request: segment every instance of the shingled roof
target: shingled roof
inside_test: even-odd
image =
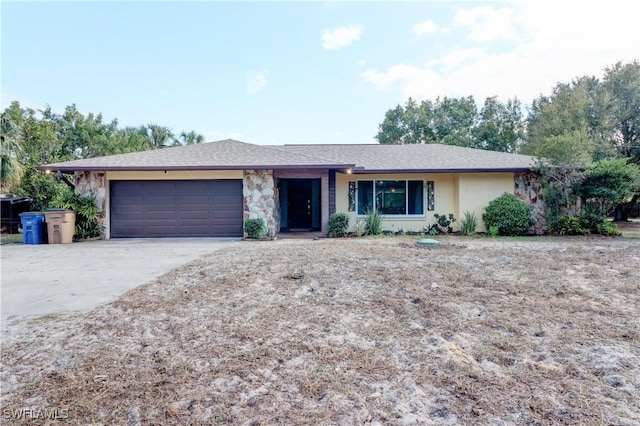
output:
[[[291,153],[311,155],[334,161],[340,160],[356,164],[355,173],[373,173],[406,171],[411,172],[426,172],[523,171],[530,170],[536,162],[536,157],[508,153],[437,144],[393,145],[326,145],[294,145],[272,146]]]
[[[337,168],[342,169],[353,168],[355,164],[342,161],[325,160],[305,154],[276,149],[272,147],[251,144],[230,139],[194,145],[171,147],[146,151],[92,158],[49,164],[39,167],[42,170],[78,171],[139,170],[232,170],[255,169],[307,168]]]
[[[352,169],[354,173],[441,172],[469,172],[528,171],[535,165],[535,157],[438,144],[416,145],[256,145],[228,139],[216,142],[78,160],[41,166],[42,170],[59,170],[65,172],[98,170],[102,171],[115,170],[224,170],[310,168]]]

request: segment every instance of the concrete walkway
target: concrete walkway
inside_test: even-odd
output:
[[[239,239],[183,238],[167,239],[121,239],[64,244],[22,245],[0,245],[1,287],[1,298],[0,302],[2,321],[13,316],[27,316],[81,312],[86,312],[101,304],[115,299],[126,291],[149,281],[179,266],[220,249],[237,243]]]

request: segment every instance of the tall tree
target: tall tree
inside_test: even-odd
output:
[[[630,159],[635,163],[640,164],[640,61],[637,60],[627,64],[618,63],[605,69],[604,88],[609,96],[609,112],[613,130],[613,134],[611,138],[611,144],[619,151],[621,155]]]
[[[472,130],[477,118],[477,109],[473,96],[463,98],[437,98],[433,106],[433,112],[432,127],[436,136],[437,143],[469,147],[473,145]]]
[[[60,133],[63,144],[63,151],[76,158],[90,158],[98,156],[108,155],[118,151],[118,139],[116,135],[118,132],[117,121],[115,119],[108,123],[103,122],[102,114],[95,115],[91,112],[85,116],[78,111],[75,105],[71,105],[66,108],[64,114],[56,117],[60,125]]]
[[[624,157],[636,164],[640,164],[640,61],[636,60],[627,64],[618,63],[611,67],[605,69],[604,88],[609,96],[609,110],[613,133],[610,139],[612,146]],[[614,214],[614,220],[628,220],[631,210],[640,198],[640,188],[637,188],[630,200],[619,204],[616,208]]]
[[[204,136],[193,131],[188,132],[182,131],[179,136],[179,141],[182,145],[186,145],[199,144],[203,142],[204,142]]]
[[[477,112],[473,97],[461,98],[457,99],[444,97],[438,98],[434,101],[426,100],[418,104],[414,99],[409,98],[403,107],[399,105],[386,112],[384,120],[379,126],[376,138],[380,144],[417,144],[440,143],[455,145],[472,146],[471,129],[475,121]]]
[[[393,109],[386,112],[383,122],[379,126],[376,138],[380,144],[416,144],[435,143],[436,137],[432,128],[431,123],[433,112],[433,104],[429,101],[424,101],[419,104],[413,99],[409,97],[404,106],[398,105]]]
[[[154,148],[161,148],[173,145],[175,141],[175,138],[170,128],[156,124],[151,123],[144,126],[146,130],[146,134],[150,144]]]
[[[23,166],[20,161],[20,157],[22,153],[21,136],[21,129],[14,121],[9,113],[5,111],[0,117],[0,190],[4,191],[8,190],[20,180],[24,171]]]
[[[437,143],[508,152],[516,152],[523,138],[524,128],[521,103],[515,98],[502,103],[495,97],[487,98],[480,114],[472,96],[457,98],[438,98],[434,101],[429,100],[423,101],[419,104],[410,97],[403,107],[399,105],[386,112],[384,120],[379,126],[376,138],[380,144],[418,144]]]
[[[480,112],[477,125],[472,129],[473,139],[473,147],[487,150],[507,152],[516,152],[520,145],[524,136],[524,127],[521,103],[517,98],[507,100],[506,104],[500,103],[496,97],[490,97],[485,100],[484,106]]]
[[[527,121],[527,134],[521,150],[523,154],[540,155],[539,151],[547,142],[548,138],[577,133],[588,137],[594,147],[594,159],[610,156],[612,152],[607,142],[607,137],[610,132],[610,128],[606,113],[606,101],[605,94],[600,90],[599,81],[594,77],[582,77],[575,80],[571,83],[559,83],[553,90],[551,96],[541,96],[533,101]]]

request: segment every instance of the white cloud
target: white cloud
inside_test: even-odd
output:
[[[396,93],[399,103],[411,96],[418,99],[434,99],[438,96],[472,96],[481,102],[488,96],[499,96],[502,100],[515,96],[527,104],[541,94],[549,94],[557,82],[570,82],[573,78],[588,75],[602,76],[602,69],[619,61],[628,62],[638,58],[640,34],[636,21],[640,13],[640,2],[626,2],[614,0],[605,3],[597,1],[585,1],[578,3],[540,0],[535,2],[511,2],[509,12],[483,7],[474,7],[456,14],[454,32],[463,25],[470,30],[468,43],[438,56],[425,57],[423,62],[391,64],[386,68],[368,70],[361,74],[362,78],[380,90]],[[489,43],[508,36],[514,35],[513,43]],[[504,23],[493,29],[487,29],[484,22]]]
[[[361,74],[363,78],[380,89],[385,90],[390,90],[399,87],[402,100],[410,97],[422,99],[436,97],[442,93],[443,89],[443,78],[431,69],[417,67],[404,64],[391,66],[387,72],[381,72],[375,69],[370,69]]]
[[[511,39],[516,36],[517,32],[513,20],[513,11],[509,8],[496,9],[491,6],[480,6],[470,9],[462,9],[457,11],[452,24],[457,27],[468,27],[470,31],[468,37],[469,40],[480,43],[500,39]]]
[[[337,50],[349,46],[355,41],[359,40],[364,28],[359,25],[357,26],[345,26],[336,28],[331,30],[327,29],[324,30],[321,37],[323,48],[327,50]]]
[[[485,55],[485,49],[477,47],[478,48],[470,48],[450,51],[447,55],[437,58],[427,63],[428,67],[440,65],[446,69],[450,69],[455,68],[467,62],[481,58]]]
[[[266,86],[267,82],[267,71],[260,71],[262,72],[255,73],[248,76],[247,81],[247,94],[254,94],[261,90]]]
[[[439,26],[431,20],[426,20],[418,23],[413,26],[413,33],[419,36],[426,34],[432,34],[438,32]]]

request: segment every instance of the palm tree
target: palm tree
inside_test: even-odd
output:
[[[146,128],[146,132],[150,145],[154,148],[160,148],[170,146],[169,142],[175,142],[175,138],[173,134],[169,128],[165,126],[161,126],[156,124],[149,124],[145,126]]]
[[[204,142],[204,136],[193,131],[187,132],[184,131],[180,133],[179,140],[182,144],[183,145],[187,145],[198,144]]]
[[[20,127],[15,124],[8,114],[5,111],[0,118],[1,123],[0,142],[1,159],[0,160],[0,187],[3,191],[8,189],[12,186],[19,182],[23,174],[24,170],[19,158],[22,152]]]

